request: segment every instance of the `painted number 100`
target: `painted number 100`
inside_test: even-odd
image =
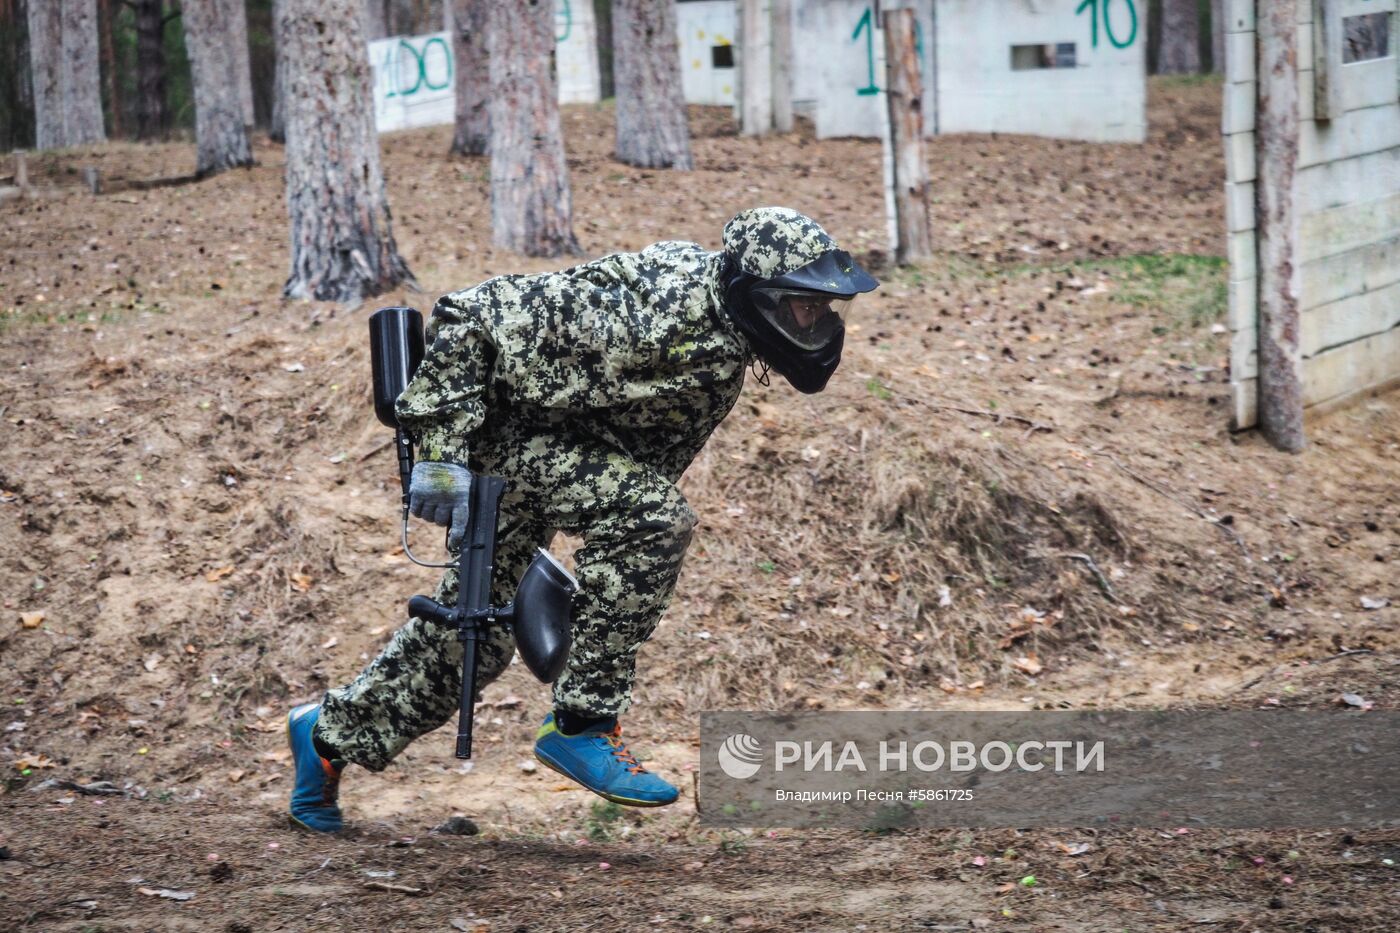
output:
[[[1091,23],[1091,46],[1097,48],[1099,44],[1100,19],[1102,19],[1104,33],[1114,48],[1122,49],[1131,46],[1135,40],[1138,32],[1138,15],[1134,0],[1122,0],[1130,23],[1126,39],[1120,40],[1116,31],[1113,18],[1114,0],[1083,0],[1076,10],[1076,15],[1083,14],[1087,9],[1090,13]]]

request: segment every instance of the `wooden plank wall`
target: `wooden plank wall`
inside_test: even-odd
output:
[[[1300,217],[1301,327],[1305,406],[1335,404],[1354,394],[1400,379],[1400,49],[1400,0],[1299,0],[1300,159],[1297,179]],[[1226,0],[1226,73],[1222,130],[1226,152],[1231,368],[1234,425],[1242,429],[1256,424],[1258,285],[1254,218],[1256,61],[1254,0]],[[1389,57],[1343,66],[1338,44],[1325,49],[1315,16],[1330,14],[1338,24],[1344,15],[1392,11]],[[1318,66],[1333,83],[1331,120],[1317,119]]]

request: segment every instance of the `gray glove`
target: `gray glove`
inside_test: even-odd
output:
[[[420,462],[414,465],[410,486],[410,510],[413,515],[449,528],[448,547],[455,550],[459,547],[465,534],[469,515],[469,500],[472,478],[470,471],[461,465],[439,462]]]

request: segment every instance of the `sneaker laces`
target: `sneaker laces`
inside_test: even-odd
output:
[[[619,723],[611,731],[601,734],[612,748],[612,754],[622,762],[629,765],[628,771],[633,774],[645,773],[645,769],[634,755],[628,751],[621,737],[622,731]]]

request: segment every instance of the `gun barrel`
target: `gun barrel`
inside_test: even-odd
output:
[[[457,616],[458,634],[464,648],[461,695],[459,701],[459,719],[455,755],[461,759],[470,759],[476,687],[477,640],[483,614],[489,611],[499,507],[506,484],[503,478],[483,475],[475,477],[472,487],[468,526],[459,558]]]

